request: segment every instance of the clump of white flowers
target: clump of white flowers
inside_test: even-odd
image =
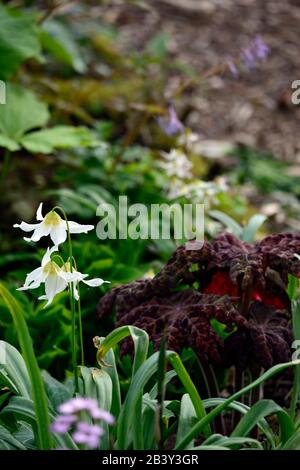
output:
[[[185,153],[179,149],[172,149],[169,153],[165,152],[161,152],[164,158],[164,161],[160,162],[160,166],[164,169],[169,177],[175,177],[179,179],[188,179],[192,178],[192,170],[193,166]]]
[[[58,252],[58,246],[66,241],[68,234],[82,233],[86,233],[95,227],[92,225],[83,225],[62,219],[58,212],[54,209],[46,214],[44,218],[42,215],[42,202],[38,208],[36,216],[38,224],[30,224],[23,222],[14,225],[15,228],[19,228],[26,232],[34,232],[30,238],[24,240],[38,242],[43,236],[49,236],[54,243],[53,248],[48,248],[42,259],[41,266],[37,268],[27,275],[24,285],[17,290],[37,289],[41,284],[45,284],[45,294],[39,297],[40,300],[47,300],[45,307],[50,305],[56,295],[69,287],[72,291],[75,299],[79,301],[78,284],[81,281],[91,287],[96,287],[108,282],[100,278],[91,279],[87,280],[88,274],[82,274],[73,267],[73,260],[69,258],[66,262],[63,262],[61,266],[51,258],[52,253]],[[62,259],[59,255],[57,258]]]

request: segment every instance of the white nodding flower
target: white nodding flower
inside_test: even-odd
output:
[[[54,246],[50,249],[48,248],[42,260],[41,266],[36,269],[27,275],[24,285],[17,290],[25,290],[38,288],[43,282],[45,285],[45,295],[40,296],[38,300],[48,300],[44,308],[51,304],[55,296],[66,289],[69,285],[73,283],[74,296],[77,301],[79,298],[77,287],[78,283],[82,281],[90,287],[96,287],[108,282],[98,278],[87,280],[88,275],[79,272],[73,268],[71,273],[71,267],[69,262],[65,263],[61,268],[57,263],[51,259],[51,255],[58,250],[58,246]]]
[[[89,279],[85,279],[89,276],[87,274],[83,274],[78,271],[73,267],[72,268],[72,273],[71,270],[70,262],[66,262],[62,267],[62,271],[63,270],[70,276],[69,280],[73,283],[73,288],[74,296],[76,300],[79,300],[79,294],[77,289],[77,285],[80,281],[84,283],[90,287],[98,287],[105,283],[110,283],[110,281],[104,281],[103,279],[99,278]]]
[[[49,305],[57,294],[65,290],[69,283],[76,277],[70,273],[66,273],[63,269],[59,267],[57,263],[51,260],[52,253],[58,251],[58,246],[54,246],[50,249],[48,248],[42,260],[41,266],[36,269],[27,275],[24,286],[17,290],[25,290],[38,288],[43,282],[45,285],[45,295],[38,299],[49,300],[45,306],[45,307]]]
[[[27,233],[33,231],[33,235],[29,238],[23,237],[27,241],[32,241],[37,242],[44,236],[50,236],[55,246],[65,242],[67,237],[67,224],[55,210],[48,212],[44,218],[42,214],[42,202],[37,209],[36,218],[38,223],[32,225],[22,221],[21,224],[14,224],[14,228],[19,228]],[[68,221],[68,224],[70,233],[86,233],[95,227],[92,225],[82,225],[72,221]]]

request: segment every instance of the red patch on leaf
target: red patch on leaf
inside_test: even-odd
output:
[[[221,296],[227,295],[231,297],[239,297],[237,286],[235,286],[230,278],[229,274],[225,271],[216,271],[213,275],[209,283],[202,291],[206,294],[212,294],[216,295]],[[260,289],[254,289],[252,295],[252,300],[261,302],[276,309],[285,309],[286,307],[280,298],[268,293],[269,292],[264,292]]]
[[[224,271],[219,271],[214,273],[209,284],[204,288],[203,292],[206,294],[214,294],[220,296],[227,295],[231,297],[238,297],[238,291],[237,287],[232,282],[228,273]]]

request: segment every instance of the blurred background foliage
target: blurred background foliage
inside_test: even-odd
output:
[[[129,44],[106,12],[110,2],[11,1],[0,3],[0,79],[6,82],[6,105],[0,105],[0,174],[1,196],[0,241],[1,247],[0,260],[1,278],[13,290],[20,285],[26,274],[39,264],[39,260],[34,247],[22,240],[12,225],[20,220],[32,221],[39,201],[45,201],[47,208],[60,204],[72,219],[97,224],[96,210],[100,203],[110,203],[117,206],[119,195],[128,195],[129,203],[206,202],[206,236],[211,237],[225,225],[232,230],[232,219],[243,226],[259,211],[269,220],[259,228],[262,234],[274,229],[298,229],[300,184],[298,177],[291,175],[290,164],[279,162],[274,156],[246,146],[220,141],[205,141],[185,124],[187,114],[182,105],[183,96],[189,93],[188,83],[205,86],[205,73],[202,79],[193,66],[171,56],[169,50],[170,34],[160,30],[145,44]],[[152,275],[175,249],[175,241],[100,240],[94,235],[74,240],[74,253],[77,258],[79,270],[110,281],[115,285]],[[45,311],[32,295],[18,292],[16,296],[23,305],[34,341],[40,366],[60,377],[70,365],[68,361],[70,342],[70,313],[67,302],[61,302],[62,294]],[[113,325],[113,319],[107,319],[107,324],[95,325],[95,307],[104,289],[83,292],[82,302],[86,343],[90,358],[95,357],[91,338],[97,333],[102,337]],[[0,337],[16,345],[16,334],[5,306],[0,302]],[[167,135],[159,121],[168,119],[170,105],[176,109],[184,127],[175,135]],[[129,2],[146,9],[148,2]],[[102,15],[103,4],[106,8],[105,19]],[[179,161],[184,167],[179,172]]]

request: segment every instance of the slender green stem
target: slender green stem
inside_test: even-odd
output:
[[[79,282],[77,283],[78,299],[78,303],[77,301],[78,309],[78,316],[79,328],[80,348],[81,366],[84,366],[84,353],[83,334],[82,314],[81,305],[81,300]],[[74,269],[77,270],[77,266],[75,258],[73,256],[73,261]]]
[[[78,310],[79,328],[80,346],[81,364],[81,366],[84,366],[84,354],[83,335],[82,317],[81,304],[80,295],[79,286],[77,287],[79,296],[78,303]]]
[[[11,154],[10,150],[6,149],[5,149],[4,153],[4,157],[2,170],[0,178],[0,188],[4,187],[3,186],[9,170],[11,159]]]
[[[61,266],[65,265],[64,264],[64,261],[62,257],[63,256],[61,256],[57,254],[53,255],[52,256],[52,260],[55,261],[53,260],[57,259],[61,262]]]
[[[72,358],[72,362],[75,381],[75,393],[78,393],[79,389],[77,369],[77,353],[76,330],[76,314],[75,305],[74,286],[73,282],[70,282],[69,287],[70,302],[72,321],[71,340]],[[64,209],[59,206],[55,206],[52,211],[59,210],[63,216],[66,223],[67,229],[68,244],[69,254],[70,272],[72,273],[73,269],[73,258],[72,243],[70,231],[67,216]]]

